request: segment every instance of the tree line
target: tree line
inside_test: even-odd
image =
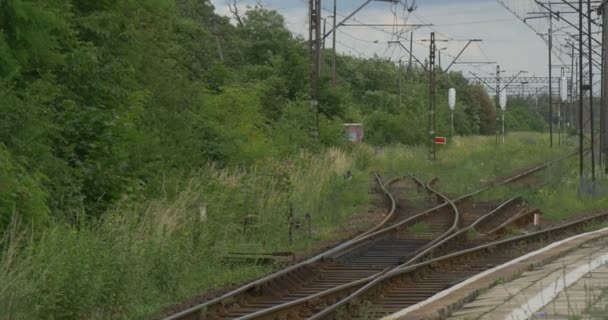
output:
[[[210,0],[1,0],[0,5],[0,187],[1,230],[17,215],[25,222],[39,226],[54,222],[82,223],[94,219],[120,201],[137,201],[158,196],[167,181],[178,180],[211,162],[218,166],[247,166],[269,158],[285,158],[304,149],[315,152],[326,146],[345,146],[342,123],[359,121],[365,125],[367,143],[376,145],[425,143],[429,77],[420,67],[401,69],[396,63],[380,57],[358,58],[346,55],[338,55],[337,89],[332,88],[328,68],[324,72],[321,85],[320,118],[321,136],[318,144],[310,140],[309,133],[308,73],[309,57],[306,39],[293,35],[278,12],[257,5],[239,13],[235,23],[216,13]],[[447,91],[451,86],[458,90],[458,104],[455,115],[455,134],[494,134],[496,108],[482,86],[470,85],[461,73],[449,72],[438,77],[438,132],[450,135]],[[534,119],[534,123],[520,128],[542,130],[544,120],[524,106],[519,117],[522,123]],[[328,67],[331,56],[329,50],[322,55]]]

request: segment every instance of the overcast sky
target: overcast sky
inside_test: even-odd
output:
[[[424,61],[428,54],[428,44],[419,40],[429,38],[430,32],[435,31],[438,39],[448,39],[450,42],[438,42],[438,48],[447,48],[443,52],[454,57],[467,42],[461,40],[477,38],[483,39],[482,43],[473,43],[458,61],[490,61],[497,62],[511,74],[523,69],[534,75],[543,76],[547,74],[547,47],[540,37],[494,0],[417,0],[417,10],[409,14],[400,6],[392,5],[388,2],[374,1],[356,15],[350,23],[374,23],[379,24],[406,23],[429,23],[435,26],[417,29],[414,34],[414,54]],[[380,28],[356,27],[341,27],[338,32],[338,51],[346,54],[369,57],[375,54],[394,60],[407,59],[407,53],[398,47],[388,45],[388,41],[397,39],[393,32],[400,30],[389,27]],[[285,17],[288,28],[294,33],[307,37],[308,0],[261,0],[265,7],[279,11]],[[338,20],[348,14],[366,0],[338,0]],[[453,70],[473,71],[479,74],[495,72],[497,66],[491,65],[472,67],[464,65],[454,65]],[[323,15],[331,23],[333,0],[323,0]],[[229,11],[224,0],[212,0],[218,13],[228,15]],[[255,0],[240,0],[241,6],[251,5],[255,4]],[[452,58],[444,55],[442,61],[444,68],[451,62]]]

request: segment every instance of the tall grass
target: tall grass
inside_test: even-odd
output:
[[[405,148],[401,147],[392,147],[385,149],[380,157],[376,161],[375,166],[380,168],[389,175],[411,173],[426,179],[440,177],[441,190],[453,194],[463,194],[478,189],[480,185],[496,178],[511,175],[516,169],[520,169],[550,160],[574,150],[574,146],[570,144],[550,148],[547,135],[532,133],[512,133],[507,136],[504,146],[501,141],[497,147],[495,137],[482,136],[464,137],[455,137],[452,143],[446,146],[437,146],[437,161],[428,161],[428,149],[424,147]]]
[[[195,173],[179,187],[175,197],[159,199],[142,204],[125,203],[108,213],[96,224],[77,227],[58,224],[35,235],[35,241],[14,229],[4,241],[4,251],[0,265],[0,319],[143,319],[168,303],[180,301],[211,288],[252,278],[271,271],[272,267],[222,263],[222,257],[233,251],[266,252],[277,250],[299,250],[308,246],[316,239],[331,237],[330,230],[368,201],[367,189],[368,177],[364,166],[367,149],[347,153],[333,148],[320,155],[302,154],[288,162],[271,161],[249,168],[220,169],[211,165]],[[311,234],[296,231],[291,244],[288,233],[290,207],[296,219],[303,220],[307,214],[311,217]],[[344,172],[351,170],[355,179],[344,179]]]
[[[497,148],[492,137],[457,138],[451,145],[439,150],[437,162],[428,162],[424,147],[388,147],[377,157],[368,146],[348,151],[330,149],[318,154],[302,153],[287,160],[267,160],[249,168],[220,168],[210,165],[195,172],[179,183],[165,183],[163,197],[138,201],[126,200],[93,224],[75,226],[57,223],[41,231],[33,231],[15,222],[1,245],[4,251],[0,259],[0,319],[144,319],[168,304],[181,301],[210,289],[251,279],[272,271],[272,266],[228,264],[221,258],[232,252],[250,252],[297,251],[308,248],[320,240],[340,237],[337,228],[355,212],[364,210],[369,200],[370,170],[377,170],[387,178],[410,172],[425,178],[442,177],[441,190],[459,194],[478,188],[481,181],[511,173],[514,169],[527,166],[553,158],[569,148],[549,150],[545,136],[530,134],[511,134],[506,145]],[[290,242],[289,227],[291,218],[302,227],[293,231]],[[352,178],[344,175],[348,171],[352,172]],[[309,217],[311,229],[306,225]]]
[[[559,164],[550,169],[545,172],[539,173],[539,177],[545,182],[542,186],[526,194],[525,199],[533,205],[539,208],[543,211],[544,217],[553,220],[560,220],[572,218],[583,213],[591,213],[608,210],[608,198],[606,194],[607,183],[604,178],[600,178],[597,182],[597,194],[580,193],[580,188],[579,165],[578,158],[574,157],[568,161]]]

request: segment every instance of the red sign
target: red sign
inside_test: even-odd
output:
[[[447,139],[444,137],[435,137],[434,141],[436,145],[437,144],[444,144],[444,146],[447,142]]]

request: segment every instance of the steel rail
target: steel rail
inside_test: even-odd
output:
[[[291,301],[236,318],[236,320],[248,320],[260,318],[284,311],[291,308],[322,298],[329,295],[343,291],[365,284],[395,268],[388,268],[380,272],[365,278],[343,284],[339,286],[322,291],[309,296],[304,297],[297,300]],[[432,186],[438,179],[434,178],[425,184],[421,183],[428,191],[435,194],[444,200],[445,204],[449,204],[452,208],[454,215],[454,221],[448,230],[440,235],[430,243],[431,245],[435,242],[445,238],[457,230],[460,219],[460,213],[456,205],[447,197],[432,187]],[[411,178],[419,182],[421,181],[417,177],[410,175]],[[417,251],[424,250],[429,245],[427,244]],[[396,178],[386,183],[387,186]]]
[[[352,246],[359,243],[365,239],[371,238],[369,237],[374,235],[373,231],[372,234],[360,235],[329,250],[312,257],[306,260],[273,273],[224,294],[219,297],[204,302],[177,313],[162,318],[162,320],[177,320],[190,315],[203,311],[209,307],[227,300],[237,295],[276,279],[314,263],[320,261],[334,253]],[[389,212],[388,216],[392,216],[396,208],[396,203],[394,198],[388,191],[378,174],[374,173],[378,182],[385,193],[387,193],[391,202],[391,209]]]
[[[216,298],[201,303],[174,314],[162,318],[162,320],[175,320],[204,311],[211,306],[228,300],[251,289],[255,288],[312,264],[334,256],[352,247],[372,238],[383,235],[407,224],[418,221],[433,212],[448,206],[448,203],[444,203],[419,213],[411,217],[384,229],[375,231],[364,236],[360,235],[333,248],[294,265],[288,267],[263,277],[224,294]],[[503,185],[556,163],[577,154],[573,153],[555,160],[545,163],[518,175],[495,185]],[[453,200],[455,204],[472,197],[489,189],[494,186],[487,186],[481,189],[465,195]],[[388,190],[381,184],[385,192]],[[392,209],[396,206],[391,205]]]
[[[308,319],[311,320],[321,319],[325,316],[332,313],[338,308],[368,290],[382,280],[387,275],[395,270],[403,269],[418,259],[436,249],[436,246],[429,246],[428,248],[411,259],[402,265],[386,273],[384,277],[380,277],[373,280],[358,290],[350,296],[345,298],[328,308]],[[521,173],[497,183],[494,185],[487,186],[481,189],[453,200],[454,203],[458,203],[466,199],[470,198],[487,190],[495,186],[505,185],[542,170],[556,163],[569,158],[577,154],[577,152],[573,152],[562,157],[534,167]],[[504,206],[515,199],[511,199],[491,212],[476,221],[473,225],[476,225],[495,213]],[[454,238],[450,237],[446,240],[438,243],[437,247]],[[468,227],[467,230],[471,230]]]
[[[396,213],[396,200],[394,196],[388,189],[388,187],[395,183],[408,177],[412,179],[416,185],[420,188],[425,188],[426,190],[426,185],[419,179],[415,176],[411,174],[406,174],[405,176],[399,177],[394,178],[383,184],[380,176],[375,171],[374,174],[384,194],[388,196],[391,203],[391,209],[388,214],[386,218],[382,221],[375,227],[353,238],[353,240],[367,235],[376,231],[384,226],[392,219],[393,219]]]
[[[379,276],[390,270],[388,269],[378,273],[370,276],[366,278],[355,281],[341,285],[337,287],[333,288],[296,300],[292,301],[266,309],[261,310],[251,314],[236,318],[235,320],[249,320],[258,318],[282,311],[310,301],[318,299],[328,295],[352,288],[370,281]]]
[[[441,209],[449,205],[448,203],[444,203],[431,208],[419,213],[402,221],[387,227],[383,229],[367,235],[363,237],[354,239],[348,246],[340,246],[330,250],[325,253],[327,253],[324,257],[329,257],[334,258],[338,256],[343,252],[348,249],[352,246],[373,238],[378,237],[393,231],[406,225],[413,224],[421,220],[432,213]]]
[[[390,271],[379,274],[373,279],[367,283],[353,294],[360,292],[362,293],[370,289],[377,284],[376,280],[384,274],[387,274],[396,270],[402,269],[410,265],[421,258],[458,236],[462,235],[472,229],[480,223],[499,212],[507,206],[514,202],[519,198],[513,198],[504,202],[488,213],[479,218],[469,226],[441,239],[434,244],[428,246],[405,263],[394,268]],[[308,319],[320,319],[328,314],[332,313],[344,303],[351,300],[351,296],[348,296],[337,303],[331,306],[320,313]],[[437,194],[441,194],[442,197],[453,206],[455,212],[459,212],[457,208],[453,202],[436,190],[432,190]],[[457,226],[457,223],[453,224]],[[450,228],[451,231],[454,228]]]
[[[380,284],[384,281],[416,271],[423,267],[429,266],[452,259],[460,258],[468,254],[477,253],[487,249],[494,248],[502,245],[511,244],[535,238],[549,235],[556,232],[562,231],[588,223],[595,220],[608,218],[608,211],[588,217],[581,218],[566,224],[528,234],[484,244],[476,247],[449,254],[430,260],[398,269],[394,269],[381,275],[353,293],[346,298],[326,309],[306,319],[309,320],[318,320],[328,316],[334,312],[339,308],[344,306],[364,294],[373,287]]]
[[[381,228],[393,218],[396,212],[396,200],[392,194],[388,190],[388,186],[400,180],[402,178],[395,178],[391,180],[385,184],[382,181],[380,176],[375,172],[374,173],[378,183],[384,194],[388,196],[391,203],[391,208],[388,215],[376,226],[357,236],[354,239],[360,238],[365,236],[376,231]]]
[[[434,246],[425,250],[426,251],[421,252],[412,258],[402,265],[396,268],[402,268],[407,266],[413,263],[428,254],[436,250],[443,245],[447,243],[451,240],[466,233],[467,232],[476,228],[476,226],[498,213],[502,210],[518,201],[522,200],[519,196],[508,200],[504,202],[497,207],[492,210],[476,220],[470,225],[462,229],[441,241]]]
[[[292,301],[279,305],[237,318],[236,320],[250,320],[266,316],[283,311],[287,309],[319,299],[329,295],[343,291],[368,283],[378,277],[396,268],[392,269],[387,269],[363,279],[344,284],[337,287],[326,290],[307,297],[304,297],[295,301]],[[476,226],[491,216],[499,212],[507,206],[515,202],[518,198],[513,198],[503,203],[488,213],[479,218],[468,227],[457,232],[437,244],[434,248],[438,247],[456,236],[460,235]],[[397,268],[413,263],[416,258],[413,258]],[[428,253],[430,249],[427,249],[415,257],[421,257],[423,253]],[[427,187],[433,183],[431,182],[427,183]],[[449,229],[452,230],[453,226]]]
[[[461,215],[459,210],[455,202],[442,193],[432,187],[433,184],[439,180],[438,178],[434,178],[427,183],[426,188],[431,192],[438,196],[446,203],[451,207],[451,210],[454,215],[454,221],[451,227],[444,233],[429,243],[419,250],[423,252],[435,246],[436,243],[440,242],[444,239],[448,237],[459,229],[459,225],[461,220]]]

